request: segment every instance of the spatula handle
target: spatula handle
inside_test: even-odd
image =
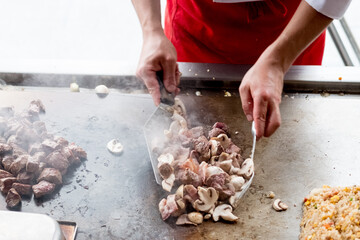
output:
[[[165,104],[168,105],[174,105],[175,99],[174,101],[175,95],[176,94],[168,92],[165,88],[163,81],[163,71],[161,70],[156,72],[156,76],[159,84],[161,97],[160,98],[160,102]]]

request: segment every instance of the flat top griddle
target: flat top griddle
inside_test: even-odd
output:
[[[64,186],[50,197],[38,201],[23,199],[21,211],[47,214],[57,220],[75,221],[78,225],[77,239],[246,239],[297,239],[300,230],[301,208],[303,198],[314,188],[325,184],[334,186],[359,184],[360,163],[360,130],[358,124],[360,117],[360,97],[355,95],[322,97],[318,95],[291,95],[284,97],[281,105],[282,117],[282,126],[272,137],[258,142],[255,155],[255,177],[251,187],[234,213],[239,217],[238,223],[234,224],[206,222],[198,227],[181,227],[175,225],[175,220],[162,221],[158,211],[158,203],[165,194],[154,178],[142,129],[146,121],[155,108],[149,95],[122,94],[113,92],[103,99],[99,99],[94,92],[69,93],[62,90],[49,91],[44,89],[29,91],[0,91],[0,106],[14,105],[17,111],[22,110],[32,99],[41,99],[46,107],[47,113],[40,118],[46,122],[48,131],[61,136],[76,143],[88,152],[88,160],[64,177]],[[196,97],[193,90],[183,91],[180,97],[188,107],[193,125],[201,124],[210,125],[217,121],[223,121],[229,125],[233,140],[245,149],[245,154],[249,155],[252,146],[250,127],[243,114],[236,90],[231,91],[233,97],[225,98],[222,91],[202,91],[202,97]],[[272,200],[265,197],[267,191],[274,191],[276,195],[290,206],[286,212],[275,212],[271,207]],[[113,138],[118,138],[124,146],[124,153],[119,156],[113,156],[106,150],[106,143]],[[0,199],[0,209],[5,211],[5,199]]]

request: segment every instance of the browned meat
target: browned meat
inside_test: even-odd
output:
[[[228,133],[229,129],[227,125],[225,123],[221,122],[217,122],[211,127],[213,128],[217,128],[221,129],[225,132]]]
[[[21,155],[12,162],[10,166],[10,172],[15,175],[17,175],[21,170],[25,168],[28,161],[29,155]]]
[[[57,151],[50,153],[46,159],[46,161],[49,165],[50,166],[57,169],[63,174],[65,174],[69,166],[69,162],[64,155],[59,152],[60,151]]]
[[[209,138],[216,137],[221,134],[225,134],[227,133],[223,130],[219,128],[214,128],[210,130],[208,134],[209,136]]]
[[[34,177],[34,173],[30,173],[25,171],[21,172],[17,175],[17,181],[24,184],[32,184]]]
[[[212,187],[216,189],[217,191],[221,191],[226,182],[227,177],[228,179],[228,174],[224,172],[222,173],[214,174],[210,176],[206,179],[206,184],[208,187]]]
[[[21,197],[17,191],[13,188],[11,188],[8,192],[6,198],[7,207],[9,208],[13,208],[17,206],[21,203]]]
[[[65,139],[62,137],[58,137],[56,140],[57,143],[64,147],[68,146],[69,144],[69,142]]]
[[[28,154],[27,151],[26,151],[18,145],[15,143],[11,143],[10,145],[12,146],[13,150],[12,156],[15,158],[13,159],[15,159],[22,155]]]
[[[42,181],[41,181],[37,184],[32,186],[33,194],[34,192],[34,197],[37,198],[42,197],[42,196],[51,194],[54,190],[55,188],[55,184],[48,182],[44,180]]]
[[[40,141],[40,136],[32,129],[28,127],[24,127],[24,126],[18,129],[16,133],[16,138],[17,142],[16,143],[25,149],[28,149],[29,145],[30,144],[35,142]]]
[[[14,183],[13,182],[12,188],[16,190],[20,195],[30,196],[32,193],[32,186],[30,184]]]
[[[0,179],[9,177],[13,177],[13,175],[11,173],[4,170],[0,170]]]
[[[63,149],[61,151],[62,154],[66,157],[70,164],[70,165],[73,164],[77,164],[81,163],[80,158],[74,155],[74,154],[71,149],[67,146],[65,147],[63,147]]]
[[[10,170],[10,167],[12,163],[14,160],[14,158],[10,155],[6,156],[2,159],[2,164],[5,170],[8,171]]]
[[[192,204],[198,199],[199,199],[199,196],[197,192],[197,188],[196,188],[192,185],[185,185],[184,188],[184,197],[183,197],[184,199]]]
[[[209,142],[205,136],[200,136],[200,137],[194,140],[193,142],[193,146],[194,150],[200,154],[199,161],[200,162],[204,161],[208,161],[209,160],[211,156],[210,151],[210,146]]]
[[[26,164],[26,171],[29,172],[33,173],[37,171],[39,168],[39,162],[37,158],[34,158],[30,156],[28,159],[27,163]]]
[[[162,199],[160,203],[159,204],[159,209],[163,220],[165,220],[170,217],[172,213],[176,212],[178,209],[178,207],[175,200],[175,194],[174,194],[167,196],[167,199]]]
[[[226,184],[221,188],[223,189],[219,191],[219,200],[224,201],[230,197],[234,195],[235,195],[235,189],[233,185],[231,184]]]
[[[51,183],[57,184],[58,185],[62,184],[62,176],[59,170],[58,170],[54,168],[44,168],[44,169],[41,173],[37,180],[37,182],[39,182],[43,180],[45,180]]]
[[[33,155],[38,152],[42,152],[43,150],[42,144],[40,143],[33,143],[35,144],[30,144],[28,152],[31,155]]]
[[[233,153],[241,153],[241,149],[233,143],[231,143],[229,147],[225,150],[225,152],[230,154]]]
[[[1,192],[6,194],[9,190],[14,182],[16,182],[16,178],[14,177],[6,177],[8,178],[4,178],[0,179],[0,190]]]
[[[37,114],[41,113],[45,113],[45,108],[42,102],[38,99],[39,100],[35,100],[31,101],[29,106],[28,111],[30,113],[37,113]]]
[[[46,156],[47,156],[45,152],[38,152],[36,153],[31,157],[37,160],[39,162],[45,162],[46,158]]]
[[[202,180],[200,176],[192,171],[188,169],[180,169],[176,174],[176,178],[183,184],[190,184],[196,187],[201,186],[202,184]]]
[[[44,150],[44,151],[49,153],[54,151],[57,150],[61,149],[61,145],[54,141],[50,139],[46,139],[42,142],[42,146]]]
[[[73,143],[72,142],[69,146],[70,150],[72,151],[76,158],[77,157],[81,159],[85,159],[87,158],[87,154],[82,148],[78,146]]]
[[[41,135],[42,133],[46,133],[47,131],[45,123],[41,121],[37,121],[33,122],[33,128],[37,133]]]
[[[11,153],[13,149],[10,145],[2,143],[0,143],[0,156],[5,156],[3,155]]]

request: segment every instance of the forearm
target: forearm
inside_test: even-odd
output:
[[[144,0],[132,0],[134,7],[139,19],[144,36],[145,35],[149,33],[153,32],[164,31],[162,30],[161,19],[161,15],[160,0],[150,0],[152,1]]]
[[[302,1],[295,13],[293,17],[279,37],[266,49],[260,58],[267,61],[270,61],[270,64],[277,65],[281,68],[283,72],[286,72],[291,65],[306,47],[310,45],[312,41],[318,37],[327,26],[331,23],[332,19],[318,12],[307,3]]]

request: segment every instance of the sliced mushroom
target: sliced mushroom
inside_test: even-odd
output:
[[[174,170],[172,166],[172,165],[174,161],[174,157],[172,154],[168,153],[167,154],[163,154],[158,157],[158,166],[159,172],[163,179],[167,179],[172,173],[173,175]]]
[[[241,191],[242,186],[245,184],[245,179],[243,177],[235,175],[232,175],[231,178],[230,183],[232,183],[235,189],[235,191]]]
[[[175,193],[176,197],[179,198],[183,198],[184,194],[184,185],[183,184],[179,186]]]
[[[113,139],[109,141],[107,145],[107,149],[112,153],[116,155],[117,155],[121,154],[123,150],[123,146],[118,139]]]
[[[224,150],[219,141],[215,140],[210,140],[209,142],[211,147],[210,148],[211,152],[211,156],[217,156],[221,154]]]
[[[226,149],[230,146],[231,142],[231,140],[227,135],[223,133],[223,134],[218,135],[216,138],[211,138],[218,141],[219,141],[221,145],[224,149]]]
[[[211,218],[213,216],[209,213],[205,215],[204,215],[203,219],[204,217],[204,220],[207,220]]]
[[[165,191],[171,192],[171,190],[174,184],[175,179],[175,175],[173,172],[168,178],[163,180],[162,182],[162,186]]]
[[[176,225],[185,225],[189,224],[190,225],[195,225],[196,227],[196,224],[189,220],[187,214],[181,214],[183,215],[179,216],[176,222]]]
[[[186,109],[184,104],[180,99],[176,97],[174,100],[175,100],[175,102],[172,108],[175,110],[173,111],[177,113],[185,118],[186,118],[187,112],[186,114]]]
[[[230,170],[230,174],[233,175],[240,175],[241,171],[240,168],[234,167],[233,166]]]
[[[231,155],[225,152],[222,152],[219,157],[218,160],[220,162],[225,161],[231,159]]]
[[[235,221],[239,218],[238,217],[232,214],[232,208],[230,205],[226,204],[223,204],[216,207],[212,216],[213,216],[213,220],[216,222],[218,221],[220,217],[225,220],[228,221]]]
[[[184,200],[182,199],[178,199],[177,201],[176,199],[177,208],[177,210],[171,214],[171,216],[176,217],[177,217],[185,213],[186,209],[186,205]],[[176,196],[174,197],[176,198]]]
[[[273,198],[275,197],[275,193],[272,191],[271,191],[265,196],[268,198],[274,199]]]
[[[208,168],[206,170],[206,178],[208,178],[213,175],[218,174],[224,173],[224,170],[219,167],[215,166],[208,166]]]
[[[197,199],[194,203],[194,208],[199,211],[206,212],[207,212],[214,208],[215,206],[215,204],[218,199],[218,194],[216,190],[214,188],[210,187],[208,188],[198,187],[198,191],[199,199]]]
[[[273,204],[272,207],[277,211],[283,211],[288,209],[288,206],[279,199],[276,199]]]
[[[172,118],[174,121],[178,121],[182,129],[188,129],[188,127],[186,119],[181,115],[176,112],[174,112]]]
[[[240,175],[247,179],[250,179],[253,174],[254,170],[254,164],[252,159],[251,158],[247,158],[242,164],[241,167],[240,172],[239,176]]]
[[[232,165],[232,161],[234,160],[231,159],[229,160],[228,160],[220,162],[219,166],[221,166],[219,167],[225,171],[225,172],[229,173],[231,169]]]
[[[203,215],[201,213],[197,212],[192,212],[187,215],[189,216],[187,216],[190,221],[196,224],[201,224],[203,221]]]

